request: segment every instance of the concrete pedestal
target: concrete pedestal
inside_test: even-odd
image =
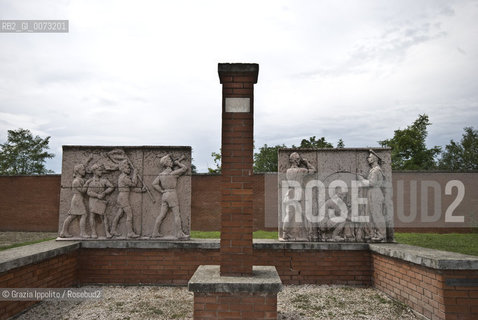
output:
[[[282,283],[275,267],[271,266],[253,266],[253,276],[240,277],[226,276],[220,276],[220,267],[216,265],[201,265],[197,270],[188,283],[188,287],[190,291],[194,292],[194,319],[224,319],[228,318],[247,319],[277,319],[277,293],[282,290]]]

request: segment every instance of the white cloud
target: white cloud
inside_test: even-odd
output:
[[[477,1],[414,0],[389,2],[377,1],[303,1],[226,1],[31,1],[3,1],[0,5],[0,19],[69,19],[70,31],[66,34],[0,34],[0,138],[5,138],[7,129],[22,127],[32,129],[36,134],[51,135],[52,149],[58,156],[48,164],[56,171],[60,170],[61,144],[133,144],[192,145],[197,166],[203,172],[212,162],[210,153],[219,149],[221,89],[216,72],[217,62],[256,62],[260,64],[259,80],[255,93],[255,145],[299,144],[301,139],[314,135],[324,136],[332,143],[343,137],[346,146],[376,145],[376,141],[391,137],[394,130],[410,125],[421,112],[429,114],[432,124],[429,137],[430,144],[445,145],[451,138],[460,139],[463,127],[478,124],[477,101],[478,42],[474,41],[478,24]]]

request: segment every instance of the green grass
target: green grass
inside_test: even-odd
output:
[[[253,232],[253,238],[256,239],[278,239],[278,232],[276,231],[267,231],[260,230]]]
[[[451,234],[414,233],[395,233],[395,240],[400,243],[447,251],[455,252],[472,255],[478,255],[478,233],[460,234],[453,233]],[[220,239],[220,231],[191,231],[191,238],[214,239]],[[278,239],[278,232],[264,231],[260,230],[253,233],[253,239]]]
[[[478,256],[478,233],[460,234],[455,233],[445,234],[423,233],[395,233],[396,242],[428,248],[461,253]]]
[[[395,233],[395,240],[400,243],[440,250],[460,253],[478,256],[478,233],[459,234],[455,233],[445,234],[423,233]],[[210,239],[220,239],[220,231],[191,231],[191,238]],[[277,239],[279,234],[275,231],[266,231],[260,230],[253,233],[253,239]],[[0,246],[0,251],[42,242],[51,240],[56,238],[48,238],[44,239],[17,243],[6,246]]]
[[[191,231],[191,235],[190,233],[191,238],[210,239],[219,239],[220,237],[220,232],[218,231]],[[260,230],[253,233],[253,238],[258,239],[277,239],[279,234],[275,231],[264,231]]]
[[[17,243],[6,246],[0,246],[0,251],[1,251],[13,248],[29,245],[38,243],[55,239],[56,238],[47,238],[45,239],[37,240],[33,241],[29,241],[25,242]]]
[[[191,238],[210,239],[216,239],[220,238],[220,232],[218,231],[192,231],[190,232],[190,236]]]

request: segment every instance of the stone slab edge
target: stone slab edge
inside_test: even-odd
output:
[[[441,270],[478,270],[478,256],[467,255],[458,253],[437,250],[402,244],[387,244],[369,244],[370,251],[382,255],[399,259],[426,267]]]
[[[182,240],[177,242],[173,240],[169,241],[160,240],[156,241],[147,240],[143,241],[139,240],[103,240],[99,241],[93,240],[89,240],[81,241],[81,247],[95,249],[120,248],[156,249],[198,249],[215,250],[220,249],[220,239],[192,239],[186,241]],[[362,250],[369,250],[369,245],[365,243],[324,243],[302,242],[282,242],[277,240],[267,239],[256,239],[253,243],[254,249],[290,250],[341,250],[345,251]]]
[[[281,242],[277,240],[255,239],[254,244],[254,249],[291,250],[341,250],[345,251],[366,250],[382,255],[402,260],[426,267],[442,270],[478,270],[478,257],[474,256],[419,247],[401,244],[386,243],[380,244],[352,243],[321,243],[299,242]],[[92,249],[192,249],[219,250],[220,246],[219,239],[194,239],[186,241],[142,241],[138,240],[112,241],[58,241],[52,240],[30,245],[0,251],[0,273],[61,255],[81,248]]]
[[[253,241],[253,245],[254,249],[262,249],[285,250],[311,250],[334,251],[342,251],[369,250],[369,244],[365,243],[349,243],[327,242],[285,242],[276,240],[268,239],[257,239]]]
[[[151,240],[147,240],[143,241],[139,240],[103,240],[99,241],[91,240],[81,242],[81,248],[92,249],[131,249],[129,248],[138,249],[195,249],[218,250],[220,249],[220,239],[194,239],[192,240],[171,241],[157,240],[159,241]]]
[[[39,262],[74,251],[80,248],[81,244],[80,242],[65,242],[67,241],[58,242],[54,240],[52,240],[34,244],[0,251],[0,273],[4,272],[27,265]]]
[[[62,148],[65,149],[91,148],[95,148],[116,149],[174,149],[179,150],[183,149],[192,150],[192,146],[164,146],[152,145],[130,146],[118,146],[114,145],[104,146],[97,145],[99,146],[93,145],[95,146],[89,145],[63,145]]]
[[[245,277],[220,276],[220,266],[216,265],[200,265],[188,283],[188,290],[197,293],[261,293],[276,294],[282,290],[282,283],[275,267],[273,266],[253,266],[253,276]]]

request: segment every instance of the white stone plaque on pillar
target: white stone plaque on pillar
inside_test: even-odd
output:
[[[225,101],[225,112],[246,113],[250,112],[250,98],[226,98]]]

